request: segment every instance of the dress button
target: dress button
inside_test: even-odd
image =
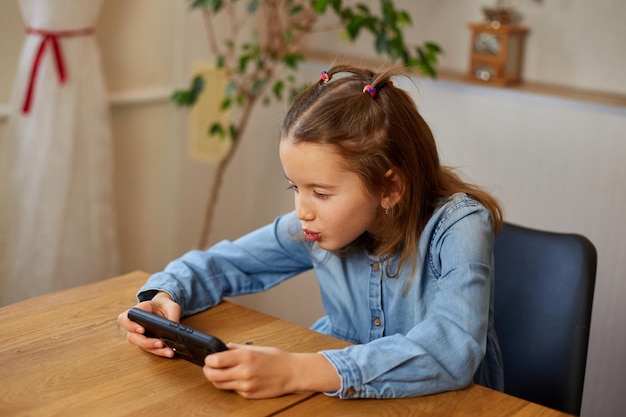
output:
[[[374,263],[372,267],[375,270],[373,271],[378,271],[380,269],[380,265],[377,261],[376,263]]]
[[[346,390],[346,395],[350,397],[354,396],[356,394],[356,390],[352,387],[351,387]]]
[[[376,317],[374,320],[374,325],[378,327],[381,325],[381,321],[379,317]]]

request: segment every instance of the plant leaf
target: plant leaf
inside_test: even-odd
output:
[[[180,107],[193,106],[204,89],[205,82],[204,78],[200,75],[196,75],[193,79],[189,89],[177,90],[174,92],[170,98],[173,101]]]
[[[329,0],[312,0],[313,5],[313,9],[316,14],[323,14],[326,10],[329,3]]]
[[[216,136],[216,135],[223,139],[225,136],[225,130],[221,123],[217,122],[214,123],[210,125],[208,133],[211,136]]]
[[[259,0],[250,0],[248,4],[247,9],[248,13],[252,15],[256,13],[259,7]]]
[[[223,0],[194,0],[192,4],[191,5],[191,9],[201,8],[208,9],[212,10],[214,13],[218,13],[221,9],[223,5]]]

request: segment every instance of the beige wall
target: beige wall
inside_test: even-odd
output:
[[[589,236],[598,248],[600,256],[583,416],[618,416],[626,406],[622,382],[626,364],[626,327],[621,324],[626,313],[622,300],[626,298],[625,227],[621,216],[626,210],[626,137],[626,110],[517,92],[419,79],[415,99],[437,136],[445,162],[461,167],[471,177],[491,188],[504,201],[509,220],[537,227],[580,232]],[[192,63],[207,59],[205,39],[198,13],[189,13],[185,0],[105,0],[97,28],[111,99],[111,112],[115,145],[117,208],[120,230],[123,272],[135,269],[154,271],[195,245],[213,168],[189,157],[187,150],[187,114],[171,105],[167,98],[175,86],[186,85]],[[517,2],[531,28],[525,67],[526,79],[626,94],[626,25],[626,2],[619,0],[578,1],[550,0],[540,4],[521,0]],[[227,173],[212,240],[235,237],[265,223],[292,206],[291,196],[286,190],[276,151],[278,126],[284,105],[257,109],[241,150]],[[465,71],[469,39],[468,22],[480,20],[480,6],[491,2],[475,0],[401,0],[412,12],[416,27],[409,32],[416,40],[431,39],[440,42],[446,51],[441,67]],[[245,298],[247,304],[307,326],[321,311],[315,280],[307,274],[265,294]],[[0,5],[0,140],[4,140],[4,126],[15,66],[24,35],[17,1],[4,1]],[[327,35],[317,35],[311,47],[333,45],[333,50],[368,53],[369,43],[347,49]],[[301,76],[314,80],[323,64],[306,64]]]

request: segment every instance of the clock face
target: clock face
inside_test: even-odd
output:
[[[478,53],[496,55],[500,52],[500,39],[497,35],[490,33],[483,32],[485,33],[480,33],[475,36],[474,45],[475,48]]]

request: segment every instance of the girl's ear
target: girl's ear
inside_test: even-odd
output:
[[[404,195],[406,188],[406,182],[404,176],[399,173],[396,169],[392,168],[387,171],[385,175],[388,185],[387,191],[381,196],[381,207],[384,209],[390,209],[396,206],[400,201]]]

